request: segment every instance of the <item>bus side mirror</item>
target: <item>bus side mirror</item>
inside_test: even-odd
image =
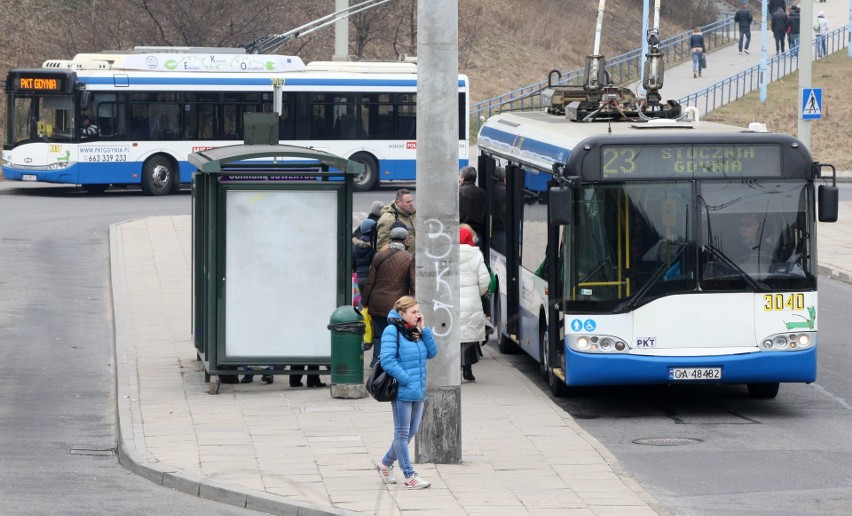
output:
[[[818,188],[818,222],[836,222],[838,218],[838,200],[839,192],[838,188],[834,186],[820,185]]]
[[[549,225],[569,225],[572,221],[572,209],[573,189],[569,187],[550,187],[549,192],[548,211]]]

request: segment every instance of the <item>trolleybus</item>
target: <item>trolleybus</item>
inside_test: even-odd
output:
[[[416,65],[412,63],[340,62],[316,62],[305,65],[298,57],[246,54],[243,49],[164,49],[140,46],[135,51],[76,55],[73,60],[47,60],[40,69],[14,69],[8,72],[5,85],[7,113],[2,159],[5,178],[11,180],[77,184],[92,192],[102,192],[110,185],[139,184],[147,194],[166,194],[191,181],[192,167],[187,164],[187,155],[195,151],[243,142],[243,114],[274,111],[280,114],[279,135],[281,142],[323,150],[365,164],[365,171],[354,181],[358,190],[372,189],[382,181],[415,180],[416,128]],[[460,166],[468,164],[468,80],[461,74],[458,81],[459,150]],[[89,117],[97,128],[96,135],[80,129],[83,116]]]
[[[565,395],[578,386],[706,383],[745,384],[753,397],[775,398],[781,382],[814,382],[817,373],[818,323],[816,222],[837,220],[837,192],[833,180],[821,179],[822,170],[834,169],[814,162],[804,144],[789,135],[766,132],[758,125],[747,129],[703,121],[670,102],[647,112],[626,91],[609,88],[590,98],[584,90],[544,92],[555,102],[544,111],[503,113],[488,119],[478,136],[480,182],[492,198],[487,239],[490,263],[500,284],[491,306],[502,352],[523,351],[538,361],[554,395]]]

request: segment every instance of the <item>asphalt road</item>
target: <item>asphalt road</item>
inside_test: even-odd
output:
[[[108,228],[111,223],[158,214],[190,213],[190,196],[186,193],[165,198],[149,198],[136,191],[116,191],[93,197],[75,188],[0,182],[0,365],[0,513],[7,515],[55,514],[70,515],[166,515],[205,514],[228,515],[254,513],[170,490],[129,472],[117,462],[113,330],[109,284]]]

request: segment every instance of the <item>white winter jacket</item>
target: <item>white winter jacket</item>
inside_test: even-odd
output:
[[[490,281],[490,277],[480,250],[476,247],[461,243],[460,248],[459,278],[460,290],[460,342],[481,342],[485,340],[485,325],[486,319],[482,307],[481,296],[487,292]]]

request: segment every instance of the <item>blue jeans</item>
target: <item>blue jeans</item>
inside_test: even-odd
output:
[[[700,70],[700,63],[699,63],[702,53],[701,51],[697,51],[692,53],[693,72],[699,72]]]
[[[818,34],[816,37],[817,56],[818,58],[827,55],[827,36]]]
[[[796,56],[798,55],[800,39],[800,34],[790,34],[789,39],[789,43],[790,51],[792,55]]]
[[[409,444],[419,429],[424,409],[424,401],[402,401],[396,400],[391,402],[394,424],[394,435],[391,447],[382,460],[383,465],[391,467],[397,459],[406,478],[412,476],[415,472],[409,454]]]

